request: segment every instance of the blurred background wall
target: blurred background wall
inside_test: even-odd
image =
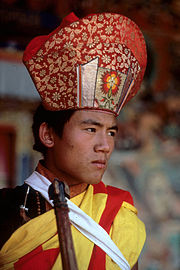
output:
[[[23,51],[30,40],[35,36],[47,34],[59,25],[63,17],[73,11],[77,16],[82,17],[88,14],[107,11],[123,14],[135,21],[140,27],[146,39],[148,56],[148,62],[144,82],[139,93],[122,111],[118,119],[119,131],[115,150],[104,178],[104,182],[119,187],[127,189],[132,193],[141,218],[145,222],[147,230],[147,240],[139,264],[141,270],[180,270],[180,165],[180,76],[179,72],[180,56],[180,1],[172,0],[82,0],[0,0],[0,137],[0,187],[10,187],[22,184],[24,179],[29,176],[36,166],[40,155],[32,150],[33,141],[31,127],[33,113],[39,103],[39,97],[29,76],[21,61]]]

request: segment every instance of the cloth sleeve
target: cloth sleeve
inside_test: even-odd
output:
[[[145,226],[143,222],[138,218],[137,213],[137,209],[133,206],[127,202],[123,202],[122,206],[119,211],[114,220],[110,233],[110,235],[115,244],[117,245],[129,263],[131,268],[134,266],[137,261],[139,257],[145,242],[146,236]],[[112,270],[116,269],[116,265],[112,266],[112,261],[107,255],[106,265],[107,269],[112,269]]]

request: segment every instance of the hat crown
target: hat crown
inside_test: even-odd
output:
[[[128,18],[119,14],[105,13],[100,14],[94,14],[66,25],[65,27],[59,27],[52,32],[41,44],[40,48],[34,53],[30,59],[24,59],[27,67],[33,79],[45,107],[50,110],[76,109],[89,108],[103,109],[111,111],[118,114],[124,103],[132,97],[137,92],[139,85],[142,80],[146,64],[146,49],[143,36],[137,25]]]

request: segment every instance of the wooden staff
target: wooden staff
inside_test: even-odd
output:
[[[65,196],[69,197],[69,195],[67,191],[67,187],[68,187],[65,183],[58,180],[59,179],[54,179],[53,183],[50,186],[48,191],[50,200],[53,200],[54,207],[56,218],[58,235],[62,260],[63,270],[78,270],[75,254],[73,243],[71,230],[68,212],[69,212],[67,201],[65,197]]]

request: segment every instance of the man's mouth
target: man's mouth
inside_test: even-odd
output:
[[[97,167],[97,168],[102,169],[106,168],[106,161],[104,160],[96,160],[91,163]]]

